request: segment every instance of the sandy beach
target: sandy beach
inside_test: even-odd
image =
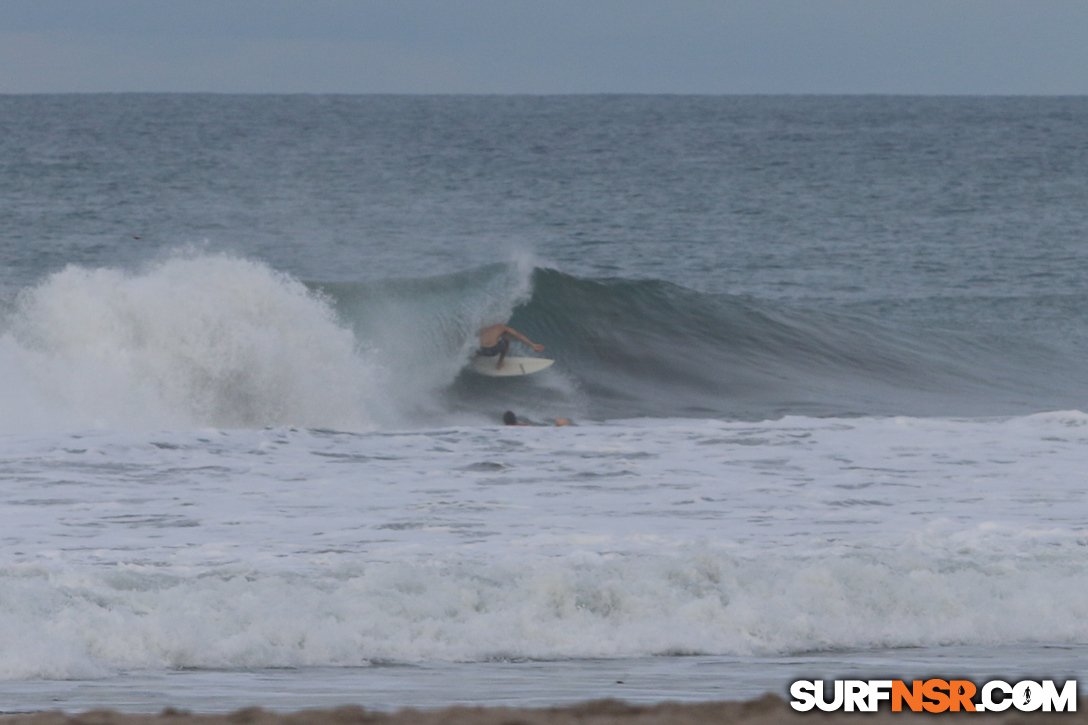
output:
[[[253,707],[226,714],[206,715],[170,709],[157,714],[125,714],[104,710],[73,714],[58,712],[29,713],[0,716],[0,725],[354,725],[358,724],[403,725],[565,725],[575,723],[582,725],[692,725],[708,723],[743,723],[747,725],[779,725],[817,720],[826,723],[862,721],[875,724],[932,721],[934,715],[883,711],[876,713],[797,713],[782,698],[770,694],[747,702],[665,703],[650,705],[633,705],[615,700],[597,700],[565,707],[530,709],[525,708],[457,706],[432,710],[406,709],[391,713],[370,711],[358,706],[348,706],[332,709],[277,713]],[[983,725],[1029,721],[1036,724],[1085,722],[1083,713],[1013,713],[946,713],[941,718]]]

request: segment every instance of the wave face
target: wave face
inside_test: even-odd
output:
[[[562,402],[593,418],[718,416],[751,419],[775,418],[788,414],[824,416],[890,414],[927,415],[988,415],[1082,406],[1087,396],[1083,379],[1056,354],[1017,341],[955,330],[936,331],[887,323],[863,315],[826,312],[738,296],[705,294],[657,280],[579,279],[548,268],[534,271],[532,298],[515,310],[510,324],[549,346],[546,354],[559,360],[554,373],[573,392]],[[497,404],[512,397],[547,414],[558,413],[555,382],[547,391],[533,387],[545,377],[497,382],[464,375],[454,385],[460,403],[485,397]]]
[[[495,264],[433,278],[309,285],[255,262],[219,255],[181,255],[137,272],[71,267],[22,292],[7,307],[0,344],[4,431],[122,428],[259,427],[282,424],[346,429],[493,422],[508,408],[530,418],[717,417],[764,420],[789,415],[987,415],[1082,407],[1088,402],[1084,383],[1058,355],[1017,342],[955,331],[933,332],[863,316],[806,309],[739,296],[705,294],[656,280],[584,279],[523,263]],[[542,344],[558,364],[544,374],[512,379],[482,378],[467,368],[480,326],[504,320]]]

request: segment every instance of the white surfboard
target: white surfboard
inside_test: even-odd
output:
[[[531,374],[546,369],[553,364],[554,360],[541,358],[527,357],[512,357],[508,356],[504,359],[502,368],[496,368],[499,356],[487,357],[480,356],[473,359],[472,364],[476,371],[487,376],[519,376]]]

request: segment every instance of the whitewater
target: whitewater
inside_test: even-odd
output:
[[[954,676],[976,680],[1081,677],[1088,636],[1088,384],[1084,368],[1088,150],[1084,99],[536,98],[132,96],[0,97],[0,190],[11,203],[0,227],[0,709],[230,710],[257,703],[281,709],[356,703],[378,708],[470,702],[544,705],[605,696],[637,701],[731,699],[785,691],[796,678]],[[503,320],[545,345],[554,367],[526,378],[486,379],[468,368],[480,326]],[[537,425],[501,426],[506,409]]]
[[[1084,457],[1088,416],[1071,412],[986,421],[897,418],[825,420],[789,417],[759,424],[682,420],[606,423],[567,429],[461,427],[375,434],[292,428],[161,433],[153,436],[88,431],[65,439],[13,436],[5,440],[3,674],[7,678],[86,678],[135,669],[362,666],[372,661],[467,661],[697,655],[770,655],[843,648],[863,650],[943,645],[1076,644],[1085,640]]]

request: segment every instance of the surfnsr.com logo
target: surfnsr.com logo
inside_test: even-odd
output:
[[[909,685],[901,680],[835,680],[832,691],[825,694],[824,682],[804,680],[795,681],[790,687],[791,705],[797,711],[806,712],[815,708],[827,712],[842,710],[849,712],[876,712],[881,702],[888,701],[892,712],[901,712],[904,708],[914,712],[1001,712],[1013,707],[1018,711],[1075,712],[1077,708],[1077,685],[1075,680],[1067,680],[1059,691],[1053,680],[1021,681],[1013,685],[999,680],[987,682],[980,688],[968,680],[913,680]]]

